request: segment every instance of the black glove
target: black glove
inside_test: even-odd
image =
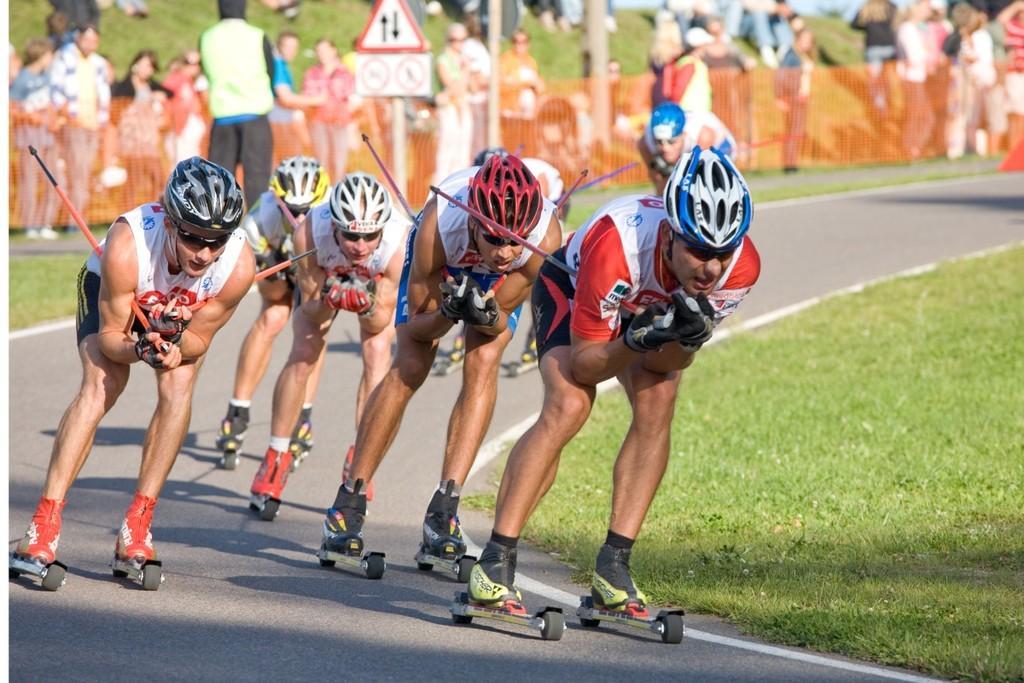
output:
[[[672,295],[672,304],[664,311],[659,307],[651,306],[633,318],[623,337],[625,344],[634,351],[643,352],[654,350],[669,342],[677,342],[688,352],[694,353],[711,337],[713,330],[714,311],[704,294],[699,294],[696,298],[677,292]]]
[[[157,357],[158,353],[165,352],[160,349],[152,342],[147,339],[144,333],[135,343],[135,351],[138,358],[150,366],[155,369],[163,369],[162,363]],[[166,341],[160,341],[162,349],[169,350],[170,347],[165,347]]]
[[[472,326],[492,327],[497,323],[499,315],[497,304],[493,296],[486,297],[474,280],[465,274],[462,281],[458,282],[445,280],[441,285],[441,313],[452,322],[463,321]]]
[[[673,168],[673,164],[668,163],[660,154],[653,156],[648,166],[662,177],[667,178],[671,175]]]
[[[160,334],[163,339],[179,346],[183,333],[192,319],[184,320],[180,307],[176,307],[170,314],[165,310],[155,317],[150,318],[150,331]]]

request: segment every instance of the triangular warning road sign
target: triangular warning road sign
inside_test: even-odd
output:
[[[376,0],[368,21],[356,43],[356,52],[402,52],[427,50],[426,41],[405,0]]]

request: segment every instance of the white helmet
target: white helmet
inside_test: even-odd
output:
[[[294,156],[282,160],[275,170],[270,181],[270,189],[294,212],[305,213],[311,206],[323,200],[330,185],[328,174],[317,159],[305,156]]]
[[[330,199],[330,208],[332,219],[337,226],[348,232],[368,234],[381,230],[390,218],[392,210],[391,198],[386,189],[371,175],[360,172],[348,174],[334,186]]]
[[[749,228],[752,216],[752,205],[748,187],[742,176],[725,155],[715,148],[704,150],[695,146],[689,153],[681,158],[674,168],[666,184],[663,196],[670,224],[675,232],[690,244],[699,248],[720,252],[730,251],[738,246]]]

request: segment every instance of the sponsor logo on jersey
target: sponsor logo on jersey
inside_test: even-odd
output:
[[[644,219],[641,213],[636,213],[627,217],[625,222],[627,226],[631,228],[635,228],[642,224]]]
[[[631,289],[630,284],[624,280],[618,279],[612,286],[610,290],[605,294],[600,303],[600,313],[602,319],[607,319],[616,316],[623,300],[628,297]]]
[[[208,276],[204,277],[201,283],[201,288],[205,291],[211,290],[213,283],[213,278]]]
[[[454,197],[452,198],[462,203],[465,203],[465,198],[462,193],[458,193],[452,196]],[[449,208],[456,208],[457,204],[449,200],[448,205]]]
[[[156,221],[154,216],[150,215],[145,215],[143,218],[143,223],[142,227],[144,231],[148,231],[156,227]]]

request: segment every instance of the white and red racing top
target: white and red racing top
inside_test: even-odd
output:
[[[664,261],[664,247],[660,235],[660,226],[669,221],[661,198],[644,195],[630,195],[612,201],[599,209],[589,221],[569,237],[565,250],[566,262],[579,272],[572,279],[575,290],[570,324],[572,332],[583,339],[602,341],[614,339],[618,334],[620,323],[620,309],[631,313],[657,302],[667,302],[680,286]],[[741,243],[708,299],[715,310],[715,326],[732,313],[757,281],[760,271],[760,257],[748,235]]]
[[[363,263],[352,263],[343,252],[338,243],[331,214],[329,199],[311,208],[307,220],[312,220],[312,232],[318,265],[331,275],[354,275],[362,279],[371,279],[384,272],[393,256],[398,250],[404,248],[410,223],[397,209],[392,210],[391,215],[384,227],[381,239],[377,247]]]
[[[470,233],[468,225],[468,213],[454,204],[440,197],[436,197],[437,207],[437,225],[445,252],[447,265],[489,275],[491,271],[484,266],[480,255],[470,243]],[[470,179],[475,175],[479,167],[473,166],[453,174],[440,183],[439,188],[464,204],[468,204],[468,187]],[[542,242],[547,233],[551,218],[557,208],[549,199],[542,199],[542,208],[539,220],[524,240],[536,247]],[[524,248],[522,252],[513,263],[510,270],[520,269],[534,253]]]
[[[133,234],[138,260],[138,276],[136,288],[136,299],[144,310],[158,303],[166,303],[172,295],[182,304],[190,306],[200,301],[216,296],[229,278],[245,245],[244,231],[238,228],[234,231],[223,252],[201,276],[189,277],[184,271],[174,274],[169,273],[167,254],[168,233],[164,226],[165,213],[160,203],[146,203],[118,217],[126,220]],[[90,272],[100,274],[100,259],[94,251],[85,264]],[[105,244],[105,239],[101,244],[101,249]]]
[[[257,201],[243,219],[241,226],[244,230],[251,247],[257,254],[264,252],[268,247],[276,250],[280,249],[283,243],[291,238],[293,230],[291,224],[278,205],[273,191],[268,190],[262,193]]]

